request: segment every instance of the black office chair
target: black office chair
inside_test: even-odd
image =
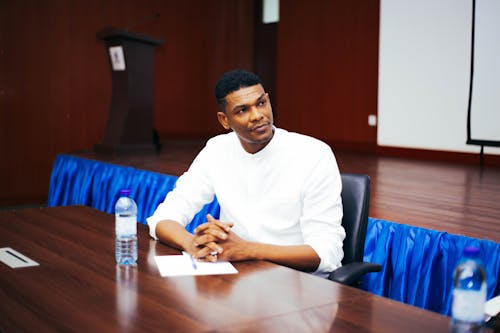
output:
[[[342,182],[342,191],[343,215],[342,224],[346,233],[346,237],[343,244],[344,256],[341,267],[331,273],[328,278],[333,281],[352,286],[359,287],[361,283],[361,279],[364,274],[371,272],[377,272],[381,270],[381,265],[371,263],[363,262],[365,241],[368,219],[370,192],[370,179],[368,175],[358,174],[341,174]]]

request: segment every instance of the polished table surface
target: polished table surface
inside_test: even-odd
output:
[[[0,248],[10,247],[38,262],[40,266],[13,269],[0,262],[0,330],[5,332],[34,331],[119,332],[352,332],[447,332],[450,318],[400,303],[305,273],[263,261],[233,263],[240,273],[231,275],[161,277],[154,259],[157,255],[180,254],[175,250],[150,239],[146,225],[138,224],[139,256],[137,267],[128,269],[114,265],[114,216],[86,207],[62,207],[0,211]]]

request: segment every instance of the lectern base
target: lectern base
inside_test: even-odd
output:
[[[96,153],[112,155],[113,154],[126,154],[135,153],[154,152],[158,151],[159,147],[153,144],[122,144],[118,145],[101,143],[101,144],[94,144],[94,150]]]

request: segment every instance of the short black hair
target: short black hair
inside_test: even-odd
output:
[[[262,84],[260,78],[255,74],[251,72],[245,70],[237,69],[224,73],[218,81],[215,87],[215,96],[220,109],[223,111],[225,111],[226,102],[225,97],[229,94],[242,88],[247,87],[253,86],[258,84]]]

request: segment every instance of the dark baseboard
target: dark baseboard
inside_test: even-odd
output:
[[[429,150],[421,149],[405,148],[381,146],[377,146],[376,150],[376,154],[380,156],[400,157],[405,158],[425,160],[448,162],[480,165],[480,153],[471,153]],[[484,154],[483,163],[484,161],[484,166],[493,166],[500,167],[500,155]]]
[[[325,141],[331,146],[334,152],[349,152],[372,153],[379,156],[396,157],[411,159],[435,161],[476,165],[480,166],[481,162],[479,153],[472,153],[445,151],[430,150],[424,149],[407,148],[383,146],[378,146],[373,144],[346,142],[335,142]],[[500,167],[500,155],[484,154],[483,159],[484,166],[489,166]]]

